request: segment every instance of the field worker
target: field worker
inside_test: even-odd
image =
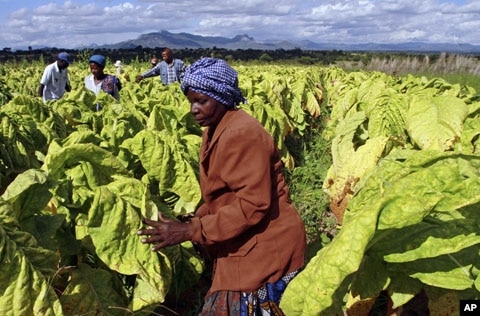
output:
[[[60,98],[64,95],[65,91],[69,92],[71,89],[68,72],[68,66],[72,63],[72,59],[70,55],[66,52],[62,52],[57,55],[57,60],[45,67],[38,89],[38,96],[42,97],[43,101],[46,102],[50,100],[56,100]]]
[[[119,76],[124,73],[122,62],[119,60],[117,60],[114,65],[116,69],[116,75]]]
[[[112,96],[119,101],[120,97],[119,93],[122,87],[121,83],[118,77],[104,73],[104,69],[106,65],[106,58],[102,55],[92,55],[89,60],[89,65],[91,74],[86,76],[84,81],[86,88],[92,91],[97,95],[102,90]]]
[[[168,85],[175,82],[181,82],[182,77],[186,67],[183,61],[179,59],[173,58],[172,50],[166,47],[162,52],[162,61],[155,66],[148,70],[142,74],[137,76],[135,81],[138,83],[143,79],[155,76],[160,76],[160,79],[163,84]]]
[[[181,86],[191,105],[190,111],[197,123],[204,128],[200,153],[200,185],[204,202],[188,220],[179,221],[166,218],[160,213],[158,220],[144,219],[145,228],[138,231],[142,242],[151,244],[153,251],[190,240],[213,261],[212,284],[206,295],[201,315],[283,315],[279,307],[280,299],[287,285],[304,265],[306,238],[304,223],[289,197],[289,190],[282,172],[283,164],[274,139],[258,121],[237,106],[245,100],[238,86],[237,72],[222,59],[202,58],[187,68]]]

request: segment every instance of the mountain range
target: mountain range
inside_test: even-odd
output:
[[[258,42],[253,38],[245,34],[229,38],[217,36],[207,36],[195,35],[187,33],[173,33],[163,30],[162,31],[143,34],[134,39],[124,41],[113,44],[103,45],[92,44],[86,48],[132,49],[140,46],[149,48],[164,47],[168,47],[175,49],[220,48],[230,50],[245,49],[268,50],[276,50],[281,49],[288,50],[292,49],[311,50],[329,50],[360,51],[425,52],[439,52],[480,54],[480,45],[441,43],[413,42],[397,43],[365,43],[359,44],[337,43],[318,43],[307,40],[297,42],[286,40],[281,41],[275,40]]]

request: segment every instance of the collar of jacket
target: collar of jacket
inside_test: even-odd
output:
[[[206,158],[211,148],[213,148],[215,144],[218,140],[220,136],[229,124],[231,120],[235,117],[235,113],[242,110],[237,109],[233,109],[226,112],[217,126],[209,142],[208,138],[210,126],[203,132],[202,139],[203,146],[206,147],[202,155],[202,160]]]

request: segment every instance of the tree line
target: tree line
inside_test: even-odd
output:
[[[289,63],[294,63],[306,65],[331,65],[341,61],[361,62],[365,64],[369,62],[374,56],[398,54],[401,55],[406,53],[383,53],[361,52],[349,52],[341,50],[304,50],[297,48],[288,50],[284,49],[269,50],[243,49],[230,50],[221,48],[214,47],[212,48],[198,48],[172,49],[175,57],[183,60],[189,64],[202,57],[214,57],[224,59],[228,61],[276,63],[280,62]],[[150,48],[139,46],[131,49],[93,48],[79,50],[52,48],[20,50],[13,51],[8,49],[3,49],[0,53],[0,64],[9,63],[22,63],[43,60],[47,63],[53,62],[59,52],[66,51],[72,55],[76,60],[82,60],[93,54],[101,54],[109,58],[113,61],[120,60],[125,63],[131,63],[135,61],[144,62],[148,62],[152,57],[156,57],[160,58],[163,47]]]

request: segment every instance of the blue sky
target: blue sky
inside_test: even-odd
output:
[[[480,44],[480,1],[476,0],[282,0],[271,1],[249,0],[236,1],[228,0],[221,1],[211,0],[166,1],[139,0],[119,1],[60,0],[54,1],[0,0],[0,48],[7,47],[24,49],[29,46],[53,46],[61,48],[73,48],[94,43],[99,44],[108,44],[136,38],[141,34],[166,30],[173,33],[187,32],[195,35],[232,37],[245,33],[257,41],[278,40],[288,40],[292,41],[309,40],[320,43],[395,43],[411,41],[422,41],[435,43]]]

